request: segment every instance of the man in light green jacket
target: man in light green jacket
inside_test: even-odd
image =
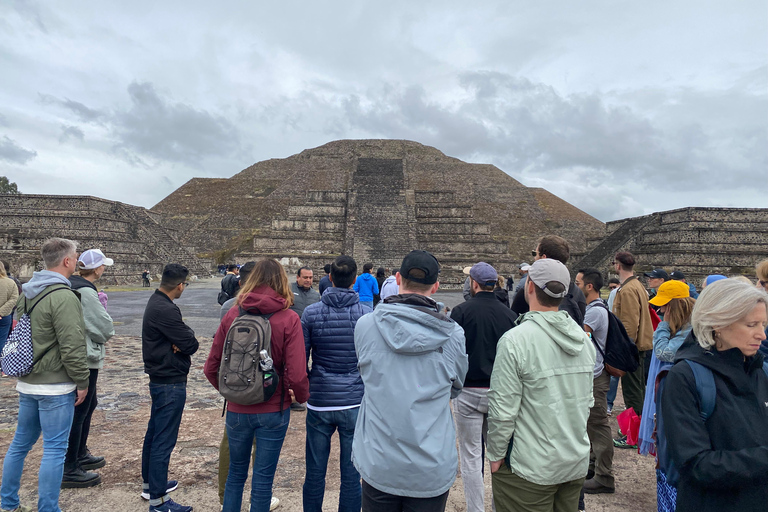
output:
[[[572,512],[577,509],[580,491],[588,470],[590,446],[586,428],[590,408],[593,404],[592,383],[596,352],[586,333],[566,312],[557,310],[570,285],[570,274],[565,266],[555,259],[539,259],[531,266],[525,286],[525,297],[531,309],[518,322],[518,326],[504,334],[499,341],[488,394],[489,405],[487,450],[491,466],[494,501],[497,511],[539,511]]]
[[[88,393],[89,375],[86,359],[85,328],[82,309],[78,292],[71,290],[69,280],[76,268],[77,256],[75,243],[67,239],[51,238],[42,245],[41,253],[46,269],[35,273],[30,281],[22,286],[22,294],[17,303],[18,316],[28,313],[31,320],[32,342],[35,362],[31,373],[18,379],[16,389],[19,393],[19,406],[17,427],[3,462],[0,490],[0,510],[25,512],[29,509],[19,503],[19,491],[24,464],[27,454],[43,433],[43,453],[38,474],[38,496],[37,511],[42,512],[59,512],[58,502],[65,455],[75,407],[83,401]]]

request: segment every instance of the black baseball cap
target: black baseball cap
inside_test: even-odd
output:
[[[663,281],[667,281],[671,278],[670,277],[666,271],[662,269],[654,269],[653,271],[644,273],[645,276],[651,278],[660,278],[665,280]]]
[[[413,250],[404,257],[400,269],[401,277],[407,280],[423,284],[433,284],[437,282],[440,271],[440,265],[437,259],[431,253],[421,250]]]
[[[686,278],[684,274],[680,271],[672,271],[670,275],[673,280],[685,280]]]

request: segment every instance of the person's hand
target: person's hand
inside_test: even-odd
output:
[[[490,464],[491,473],[494,473],[499,470],[499,469],[503,463],[503,459],[496,461],[491,461]]]
[[[172,349],[174,353],[179,353],[180,351],[180,350],[177,346],[173,345],[172,344]]]
[[[297,402],[293,391],[292,389],[289,389],[289,394],[293,404]]]
[[[88,392],[88,388],[87,388],[83,390],[77,390],[77,396],[76,401],[74,405],[77,406],[84,402]]]

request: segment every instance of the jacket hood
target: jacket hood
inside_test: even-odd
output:
[[[375,280],[375,278],[372,274],[368,273],[364,273],[357,277],[358,280],[367,281]]]
[[[570,316],[566,311],[547,312],[531,311],[521,317],[520,324],[530,321],[534,322],[544,330],[566,354],[573,356],[579,355],[584,348],[585,344],[589,339],[585,332]]]
[[[33,272],[33,276],[30,281],[22,285],[22,291],[25,297],[29,300],[33,299],[47,287],[56,284],[63,284],[71,288],[71,282],[60,273],[47,270]]]
[[[405,354],[418,354],[438,350],[451,339],[452,334],[457,324],[446,316],[438,312],[438,303],[426,297],[418,296],[397,295],[387,298],[385,302],[379,304],[373,313],[374,317],[374,324],[387,345],[396,353]]]
[[[737,348],[721,351],[705,349],[699,345],[698,341],[693,331],[690,331],[683,344],[678,350],[675,357],[675,363],[685,359],[694,361],[724,376],[726,376],[736,368],[741,368],[745,371],[750,372],[753,368],[758,369],[762,367],[765,357],[762,353],[759,352],[753,356],[744,358],[743,353]]]
[[[78,275],[70,277],[71,287],[73,289],[78,289],[87,287],[92,289],[98,292],[97,288],[96,288],[95,284]]]
[[[396,282],[396,276],[392,275],[390,275],[390,276],[386,278],[384,282],[385,284],[388,283]]]
[[[284,309],[286,303],[286,299],[280,296],[272,289],[266,286],[262,286],[249,293],[244,299],[242,305],[243,309],[253,314],[272,314]]]
[[[345,308],[359,302],[359,296],[355,290],[335,287],[331,287],[326,289],[321,299],[323,303],[331,307],[338,308]]]

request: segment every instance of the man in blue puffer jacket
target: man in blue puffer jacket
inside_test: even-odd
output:
[[[340,461],[341,482],[339,500],[339,512],[359,511],[361,507],[361,491],[360,476],[351,461],[352,444],[358,413],[364,390],[363,383],[359,372],[354,340],[355,327],[359,318],[373,309],[361,304],[358,293],[351,289],[355,281],[357,266],[355,260],[349,256],[341,255],[331,265],[330,279],[333,286],[325,291],[320,302],[307,306],[301,317],[308,362],[312,356],[312,366],[309,372],[310,396],[307,406],[306,429],[306,472],[303,490],[303,510],[321,512],[325,487],[325,478],[333,432],[338,429],[341,454]]]

